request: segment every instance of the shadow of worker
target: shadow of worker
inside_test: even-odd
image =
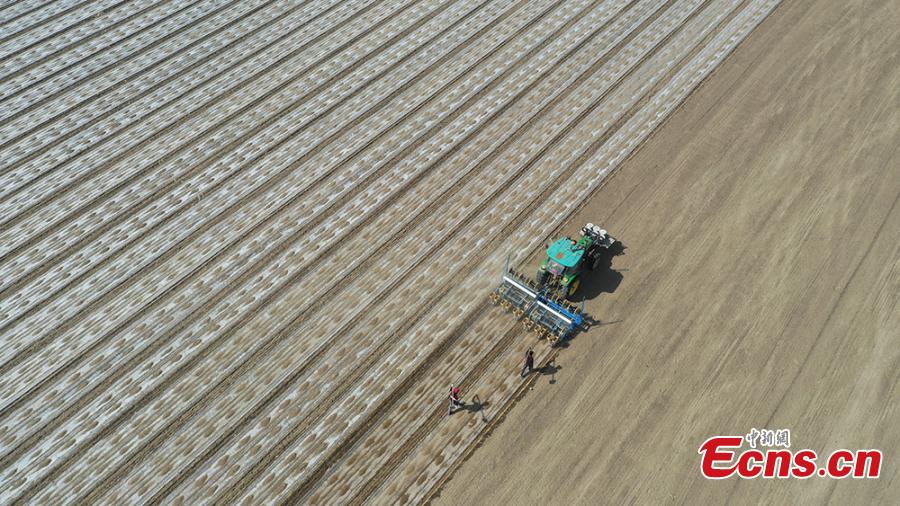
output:
[[[489,402],[482,402],[477,394],[474,394],[470,402],[466,403],[465,408],[468,412],[473,413],[480,413],[483,422],[489,422],[484,412],[484,408],[489,406]]]
[[[540,368],[535,370],[543,376],[550,376],[549,383],[551,384],[555,384],[556,380],[555,376],[558,371],[562,369],[562,366],[556,363],[555,360],[552,360]]]

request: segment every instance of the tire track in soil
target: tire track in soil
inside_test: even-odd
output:
[[[252,269],[230,283],[226,289],[216,295],[217,298],[209,301],[196,311],[191,316],[202,316],[203,312],[237,288],[248,279],[255,275],[270,258],[285,250],[290,245],[288,241],[282,247],[269,253],[258,263],[256,268]],[[236,244],[250,236],[250,234],[259,228],[275,219],[280,211],[289,206],[289,202],[279,208],[263,222],[256,225],[253,229],[246,232],[236,239],[228,248],[233,248]],[[183,278],[182,282],[174,286],[151,303],[153,306],[157,305],[162,301],[162,297],[169,294],[191,278],[195,273],[212,264],[215,258],[211,258],[187,276]],[[107,334],[107,339],[124,327],[132,323],[144,314],[142,312],[123,323],[111,332]],[[154,267],[162,261],[158,259],[147,269]],[[195,319],[189,317],[191,320],[185,319],[183,323],[187,324]],[[323,216],[315,223],[321,223],[325,217]],[[304,228],[296,237],[310,228]],[[150,305],[144,307],[145,312],[150,309]],[[4,410],[7,412],[15,411],[13,408]],[[6,467],[4,463],[0,463],[0,468]],[[339,202],[340,203],[346,202],[349,197]],[[241,203],[236,203],[234,207],[236,207]],[[66,367],[70,369],[71,365]],[[97,348],[95,345],[92,349]],[[7,370],[4,368],[3,373]],[[295,198],[291,202],[295,202]]]
[[[576,119],[547,146],[536,155],[509,181],[499,188],[481,204],[443,240],[435,244],[423,257],[419,265],[427,264],[429,258],[438,252],[443,244],[462,230],[485,209],[498,196],[525,174],[551,147],[555,145],[577,126],[615,87],[611,88]],[[541,202],[552,194],[559,183],[567,178],[603,144],[614,131],[610,129],[609,133],[591,145],[573,164],[554,179],[553,183],[544,190],[541,195],[527,206],[484,250],[491,251],[491,245],[501,240],[507,231],[515,229]],[[257,463],[256,468],[243,475],[242,483],[249,484],[281,453],[327,411],[335,402],[319,403],[313,412],[305,416],[295,429],[279,443],[275,450],[268,452],[265,458]],[[375,352],[367,356],[366,362],[355,370],[359,371],[340,384],[338,388],[342,393],[336,396],[332,393],[327,399],[337,399],[349,392],[359,375],[363,374],[370,366],[381,359],[389,344],[393,344],[402,337],[380,343]],[[442,298],[464,275],[459,273],[451,282],[445,283],[448,287],[428,299],[423,305],[395,335],[400,336],[412,326],[419,321],[432,303]],[[654,47],[639,63],[632,67],[623,79],[629,75],[682,28],[683,24]],[[409,269],[374,299],[379,302],[399,284],[401,279],[406,278],[412,269]],[[300,375],[294,374],[269,396],[273,399],[288,388]],[[486,257],[487,253],[475,257],[458,271],[467,272]],[[321,356],[322,351],[328,348],[327,343],[320,351],[303,364],[303,370]],[[316,475],[323,474],[332,459],[330,457],[317,467]],[[355,322],[349,322],[335,333],[335,337],[348,332]],[[339,448],[348,448],[356,444],[355,440],[342,442]],[[239,491],[231,490],[224,500],[229,502]],[[692,12],[685,24],[702,10],[702,8]],[[405,230],[397,235],[405,235],[409,232]],[[625,123],[621,121],[614,124],[614,127]],[[288,502],[293,502],[297,498],[293,496]],[[390,395],[396,398],[397,390]],[[707,0],[704,5],[708,4],[711,0]],[[621,78],[616,84],[621,83]]]
[[[194,83],[165,103],[150,111],[145,111],[123,127],[113,130],[103,141],[92,143],[90,147],[73,153],[63,162],[39,174],[12,190],[18,192],[25,190],[63,165],[72,161],[91,149],[101,146],[131,126],[143,123],[149,118],[172,105],[184,96],[203,86],[238,66],[316,20],[315,16],[248,55],[228,64],[219,71]],[[91,127],[135,102],[151,94],[171,81],[176,80],[195,70],[207,60],[201,60],[178,70],[114,107],[63,134],[15,161],[9,166],[0,170],[1,175],[12,171],[14,167],[31,161],[86,129]],[[276,0],[269,1],[182,47],[177,51],[143,68],[125,79],[132,80],[150,72],[154,69],[165,64],[194,47],[207,41],[234,26],[244,22],[247,18],[272,5]],[[8,148],[64,117],[72,115],[73,111],[83,108],[115,91],[114,85],[41,122],[22,130],[20,134],[11,138],[0,146],[0,150]],[[307,0],[297,4],[270,20],[229,42],[216,50],[217,54],[231,50],[239,44],[309,4],[311,0]],[[0,197],[0,202],[6,202],[12,199],[13,192]],[[336,4],[319,14],[324,15],[339,4]],[[215,97],[211,102],[219,100]]]

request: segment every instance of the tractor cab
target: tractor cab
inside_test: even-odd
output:
[[[570,270],[579,264],[585,252],[585,246],[568,237],[564,237],[551,244],[546,251],[547,256],[546,265],[548,272],[554,275],[562,275],[566,270]]]
[[[580,281],[579,276],[583,270],[596,268],[601,251],[609,248],[615,240],[604,230],[589,222],[582,229],[582,235],[576,240],[569,237],[560,238],[548,246],[545,259],[541,264],[536,276],[537,283],[540,288],[564,297],[572,297],[578,288]]]
[[[557,291],[562,291],[563,295],[569,296],[575,292],[579,282],[577,276],[580,271],[580,267],[586,252],[590,246],[590,237],[583,237],[577,241],[567,237],[563,237],[551,244],[546,251],[546,258],[538,270],[537,279],[538,285],[542,287],[549,285]]]

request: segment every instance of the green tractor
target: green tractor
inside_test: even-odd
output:
[[[571,299],[579,287],[581,274],[585,269],[590,270],[596,269],[600,263],[603,252],[608,251],[615,241],[605,230],[589,222],[581,230],[582,234],[580,238],[576,240],[568,237],[561,238],[549,245],[546,251],[547,256],[538,269],[536,279],[538,289],[550,294]]]
[[[490,295],[491,301],[516,315],[526,329],[534,331],[542,338],[546,338],[555,344],[581,327],[584,321],[584,300],[580,308],[565,299],[571,299],[580,285],[580,275],[584,269],[595,270],[600,266],[605,252],[611,249],[616,242],[606,231],[595,225],[589,223],[582,228],[582,236],[577,241],[567,237],[559,239],[547,247],[547,258],[542,262],[535,280],[510,268],[508,258],[499,284]]]

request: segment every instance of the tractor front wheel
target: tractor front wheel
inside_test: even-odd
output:
[[[536,282],[539,289],[543,288],[548,278],[548,272],[543,269],[538,269],[536,276]]]
[[[571,300],[578,289],[580,282],[580,278],[577,278],[568,285],[566,293],[566,297]]]

